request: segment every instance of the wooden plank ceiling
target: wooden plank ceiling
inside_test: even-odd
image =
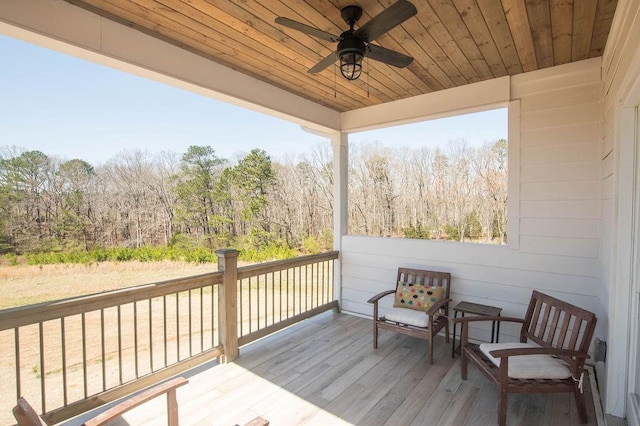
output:
[[[317,74],[309,74],[307,70],[336,49],[336,43],[316,38],[274,23],[276,16],[286,17],[337,35],[348,28],[340,14],[342,8],[353,3],[363,8],[363,15],[358,24],[362,25],[397,0],[66,0],[69,2],[157,37],[215,61],[341,112],[378,104],[507,75],[512,75],[600,56],[604,49],[618,0],[412,0],[418,11],[417,15],[375,40],[374,44],[412,56],[414,60],[408,67],[400,69],[365,58],[363,75],[357,81],[346,81],[334,65]]]

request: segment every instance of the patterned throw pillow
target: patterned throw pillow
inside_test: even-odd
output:
[[[443,298],[444,287],[433,287],[410,283],[399,282],[396,291],[394,304],[393,306],[425,311],[429,309],[433,304]]]

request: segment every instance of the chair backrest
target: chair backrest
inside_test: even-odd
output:
[[[398,273],[396,283],[396,292],[397,290],[397,286],[402,282],[416,284],[421,284],[427,286],[438,287],[442,287],[444,290],[443,298],[448,299],[450,296],[450,289],[451,275],[447,272],[434,271],[408,268],[400,267],[402,268],[398,268]],[[445,315],[448,315],[447,309],[448,305],[445,305],[441,312]]]
[[[597,321],[596,315],[591,312],[566,302],[534,290],[532,294],[521,333],[521,341],[524,342],[528,339],[544,347],[572,350],[587,354]],[[576,363],[575,359],[568,357],[562,357],[564,361],[572,365]],[[578,360],[578,369],[582,368],[584,360]]]

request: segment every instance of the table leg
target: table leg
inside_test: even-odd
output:
[[[455,354],[456,328],[456,323],[454,322],[453,327],[453,331],[452,354],[452,358],[455,358]],[[458,311],[454,310],[454,320],[458,317],[457,316]]]

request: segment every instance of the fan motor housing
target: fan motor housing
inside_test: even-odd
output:
[[[344,54],[349,53],[358,53],[364,57],[366,47],[364,42],[353,35],[353,31],[346,31],[341,34],[342,39],[338,44],[337,48],[337,52],[338,58]]]

